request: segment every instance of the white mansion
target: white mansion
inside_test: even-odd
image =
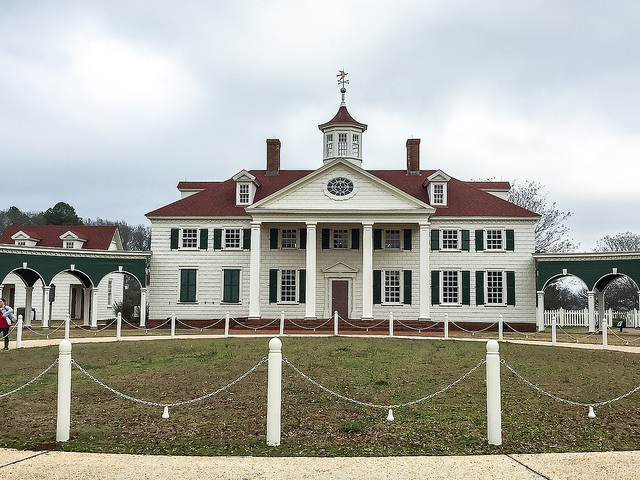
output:
[[[336,311],[345,319],[383,319],[391,312],[397,319],[441,320],[446,312],[451,320],[465,322],[494,322],[500,314],[508,322],[536,322],[536,292],[534,252],[534,227],[538,215],[504,200],[511,185],[506,182],[471,182],[459,180],[438,169],[420,169],[419,139],[407,140],[406,168],[395,170],[368,170],[363,167],[362,146],[367,125],[355,121],[346,109],[343,87],[341,105],[333,119],[318,126],[323,136],[322,161],[315,170],[281,170],[279,139],[267,139],[266,170],[242,170],[224,182],[179,182],[180,199],[147,214],[152,224],[150,295],[150,319],[165,319],[174,312],[182,319],[218,320],[228,312],[235,318],[274,319],[283,311],[288,319],[326,319]]]

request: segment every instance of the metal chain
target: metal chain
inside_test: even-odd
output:
[[[316,331],[316,329],[320,328],[326,325],[334,319],[332,317],[328,319],[323,323],[314,327],[308,327],[301,325],[297,324],[297,323],[290,319],[285,319],[287,320],[295,326],[302,329],[307,330],[311,330]]]
[[[498,323],[497,321],[487,327],[483,329],[474,331],[468,330],[458,325],[453,321],[450,323],[455,326],[461,330],[465,331],[465,332],[474,334],[477,333],[481,333],[488,330],[494,326]]]
[[[207,326],[203,327],[195,327],[183,322],[179,320],[177,320],[177,322],[187,328],[197,330],[198,328],[201,332],[204,330],[206,330],[215,326],[221,322],[226,318],[224,317],[222,318],[221,318],[217,321]]]
[[[388,321],[388,320],[384,319],[382,320],[378,323],[374,325],[365,326],[361,326],[353,324],[340,316],[338,318],[348,325],[354,328],[369,331],[369,329],[377,327]]]
[[[180,406],[197,402],[211,397],[231,387],[249,375],[261,365],[267,361],[267,357],[263,357],[258,363],[242,375],[233,381],[217,390],[196,398],[180,402],[168,403],[161,403],[142,400],[123,393],[107,385],[93,376],[83,368],[73,359],[71,361],[79,370],[92,380],[101,386],[115,394],[129,400],[139,403],[151,406],[164,407],[171,407]]]
[[[294,366],[287,358],[283,358],[283,362],[289,365],[296,372],[314,385],[326,392],[343,400],[362,406],[384,409],[395,409],[410,406],[432,398],[446,391],[466,378],[487,361],[484,359],[481,361],[469,371],[447,386],[433,393],[419,399],[405,403],[392,405],[383,405],[360,401],[347,397],[332,390],[326,387],[314,380]]]
[[[38,375],[28,382],[17,388],[11,391],[1,394],[0,393],[0,398],[10,395],[19,391],[25,388],[39,379],[58,363],[58,358],[56,358],[54,362],[48,367]]]
[[[230,318],[230,322],[232,320],[238,325],[247,329],[253,329],[255,333],[258,329],[262,329],[267,327],[271,325],[277,321],[279,321],[279,317],[275,319],[266,324],[261,326],[255,327],[248,326],[240,322],[234,318]]]
[[[408,329],[418,331],[418,333],[420,333],[425,330],[428,330],[436,326],[442,322],[435,322],[431,325],[427,327],[423,327],[417,328],[406,324],[399,320],[394,320],[394,322],[396,322],[402,326]]]
[[[628,392],[615,398],[601,402],[585,403],[568,400],[550,393],[537,386],[525,378],[514,369],[503,359],[501,359],[501,363],[505,365],[513,374],[535,390],[555,400],[575,406],[590,407],[600,407],[623,399],[635,393],[640,390],[640,385]]]
[[[59,326],[54,329],[54,330],[44,334],[38,332],[32,329],[31,326],[26,326],[26,325],[23,327],[29,330],[33,333],[40,336],[45,336],[48,338],[51,334],[55,333],[61,328],[64,326],[65,322],[62,322]]]
[[[518,330],[511,326],[508,322],[504,322],[504,326],[518,334],[523,335],[527,338],[530,336],[528,335],[536,335],[542,332],[522,332]]]

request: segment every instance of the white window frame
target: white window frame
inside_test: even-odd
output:
[[[386,269],[382,271],[382,277],[381,281],[382,285],[382,305],[402,305],[403,303],[404,275],[402,269]],[[393,279],[389,277],[389,275],[397,273],[397,279]],[[389,284],[389,280],[397,280],[397,284]]]
[[[448,198],[447,197],[447,183],[441,182],[434,182],[430,184],[431,192],[431,205],[447,205]],[[436,192],[436,187],[442,187],[442,192]]]
[[[280,245],[282,249],[298,249],[298,229],[280,229]]]
[[[484,250],[491,252],[502,252],[506,251],[506,230],[498,228],[488,228],[484,230]],[[500,232],[500,247],[498,248],[494,246],[490,247],[489,232]]]
[[[338,133],[338,157],[344,157],[348,155],[348,142],[347,133]]]
[[[396,250],[400,250],[402,247],[402,230],[398,229],[384,229],[384,249]],[[393,241],[394,245],[389,247],[390,241]],[[397,231],[397,238],[394,237]]]
[[[180,228],[180,235],[179,250],[197,250],[199,246],[199,242],[200,230],[199,228],[187,227],[189,228]],[[185,234],[186,231],[195,231],[195,236],[191,237],[186,237]],[[185,243],[193,241],[193,246],[186,246]]]
[[[360,158],[360,147],[359,149],[360,141],[360,135],[353,132],[352,137],[352,156],[358,158]]]
[[[484,290],[485,305],[490,306],[505,306],[507,303],[507,284],[506,271],[498,270],[487,270],[485,273]],[[490,274],[495,274],[500,277],[501,287],[496,286],[490,287]],[[493,293],[500,296],[499,301],[491,301]]]
[[[237,183],[237,192],[236,205],[251,205],[251,183]]]
[[[462,284],[461,271],[457,270],[440,270],[440,304],[444,306],[457,306],[461,305]],[[455,301],[449,301],[450,295],[445,295],[445,289],[451,289],[452,292],[455,288]],[[448,278],[450,275],[452,279],[455,278],[456,285],[445,285],[445,278]]]
[[[326,137],[326,157],[328,158],[333,156],[333,133],[327,133],[325,139]]]
[[[299,302],[298,292],[299,284],[299,270],[294,268],[282,268],[278,270],[278,304],[298,304]],[[293,289],[293,296],[286,300],[283,299],[283,282],[285,278],[284,272],[293,272],[293,283],[288,286],[289,289]]]
[[[331,249],[342,250],[348,250],[350,247],[350,235],[351,233],[349,229],[332,229],[331,232],[331,244],[330,242]],[[346,236],[344,239],[344,244],[336,242],[342,241],[342,238],[337,238],[336,236],[337,232],[345,232]]]
[[[452,229],[444,228],[440,230],[440,240],[441,250],[446,251],[461,251],[461,231],[457,229]],[[455,232],[455,247],[448,247],[446,244],[447,241],[451,242],[454,240],[451,238],[445,238],[445,232]]]
[[[222,242],[222,248],[226,250],[242,250],[243,244],[243,227],[224,227],[222,234],[223,235]],[[228,244],[229,236],[232,231],[238,231],[237,241],[238,245],[229,246]]]

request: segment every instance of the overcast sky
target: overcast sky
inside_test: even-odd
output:
[[[627,231],[640,233],[640,1],[616,1],[350,1],[99,1],[75,0],[37,1],[1,0],[0,5],[0,164],[3,177],[0,210],[14,205],[24,211],[42,211],[62,200],[74,206],[81,217],[123,220],[132,224],[149,224],[143,214],[178,199],[177,181],[225,181],[242,169],[265,169],[267,137],[282,140],[281,169],[319,168],[322,164],[322,138],[317,126],[333,118],[341,101],[336,75],[341,68],[348,72],[347,108],[355,119],[369,126],[363,137],[363,167],[370,169],[406,169],[406,138],[421,138],[421,169],[441,169],[455,178],[539,182],[560,210],[574,212],[568,224],[581,251],[591,251],[601,237]]]

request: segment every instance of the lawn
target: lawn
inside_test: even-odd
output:
[[[589,419],[585,408],[559,402],[536,392],[502,366],[503,446],[487,445],[484,365],[444,393],[423,402],[394,410],[395,421],[387,421],[387,410],[363,406],[331,396],[299,375],[290,365],[283,363],[282,442],[279,447],[266,447],[266,362],[245,378],[219,394],[202,401],[170,408],[170,418],[162,419],[162,408],[130,401],[103,388],[74,367],[73,378],[70,442],[56,444],[56,367],[29,386],[0,400],[5,417],[0,439],[0,446],[27,449],[46,449],[143,454],[303,456],[435,455],[625,450],[637,449],[640,439],[640,392],[596,410],[596,418]],[[325,387],[352,399],[384,405],[408,403],[442,389],[464,375],[485,357],[485,343],[419,339],[319,337],[283,337],[283,354],[290,363]],[[173,403],[199,397],[223,387],[257,364],[268,352],[268,337],[253,338],[185,339],[74,345],[72,356],[77,363],[106,385],[133,397],[157,403]],[[545,390],[576,402],[590,403],[615,398],[640,385],[640,355],[598,350],[585,350],[500,343],[501,357],[524,377]],[[3,368],[0,374],[0,394],[20,386],[48,367],[57,358],[57,346],[2,351]]]

